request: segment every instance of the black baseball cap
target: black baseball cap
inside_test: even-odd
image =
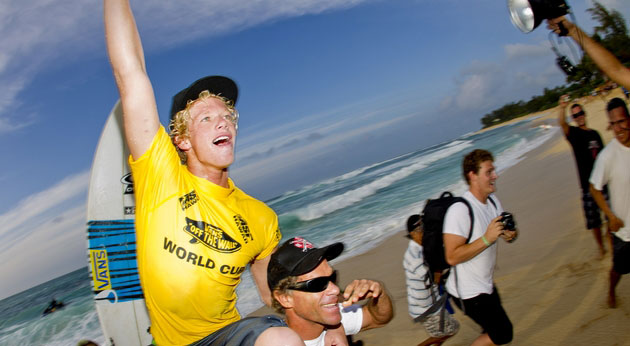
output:
[[[235,106],[238,96],[238,88],[235,82],[230,78],[222,76],[206,76],[194,82],[189,86],[179,92],[174,96],[170,114],[170,119],[172,119],[176,113],[186,108],[187,103],[188,101],[197,99],[202,91],[207,90],[213,94],[222,96],[232,101]]]
[[[407,237],[410,238],[409,233],[410,233],[416,229],[421,223],[421,218],[419,214],[412,214],[407,220],[407,233],[408,231]]]
[[[299,237],[294,237],[283,243],[271,256],[267,271],[267,279],[270,290],[273,290],[282,279],[291,276],[297,276],[305,274],[313,270],[325,259],[329,261],[339,256],[342,252],[344,248],[343,243],[337,242],[322,248],[317,248],[306,239]]]

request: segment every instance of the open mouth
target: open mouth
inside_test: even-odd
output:
[[[216,145],[224,145],[229,143],[230,139],[228,136],[219,136],[213,140],[213,144]]]

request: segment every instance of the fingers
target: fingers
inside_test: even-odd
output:
[[[382,287],[380,282],[371,280],[363,279],[353,281],[348,285],[347,285],[344,291],[344,297],[345,301],[341,304],[345,307],[349,306],[361,300],[372,298],[376,298],[380,295],[382,291]]]

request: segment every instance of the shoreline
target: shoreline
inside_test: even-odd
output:
[[[569,145],[556,127],[557,134],[539,147],[527,153],[525,159],[503,172],[497,182],[497,195],[505,209],[513,213],[520,232],[519,240],[512,244],[501,242],[499,246],[495,279],[504,307],[514,326],[514,339],[511,345],[559,345],[576,344],[617,345],[630,344],[625,328],[630,314],[630,280],[622,279],[617,288],[618,309],[610,309],[605,306],[611,257],[609,249],[602,261],[597,259],[597,249],[591,232],[585,229],[581,205],[581,195],[573,155]],[[333,260],[333,266],[339,271],[341,286],[356,278],[370,278],[384,282],[394,303],[395,317],[386,327],[362,332],[353,339],[363,341],[365,345],[408,345],[420,343],[427,335],[420,325],[414,324],[407,311],[406,290],[402,259],[408,240],[402,230],[367,252],[339,262]],[[605,143],[610,142],[611,134],[606,128],[605,100],[622,95],[617,88],[603,100],[599,97],[582,103],[587,114],[587,124],[600,132]],[[455,317],[461,324],[459,333],[447,341],[445,345],[468,345],[480,334],[480,329],[473,321],[456,309]],[[556,125],[557,110],[553,108],[545,111],[550,113],[540,119],[541,123]],[[274,313],[266,306],[249,315]],[[528,118],[522,117],[514,120],[519,121]],[[537,117],[539,113],[527,117]]]

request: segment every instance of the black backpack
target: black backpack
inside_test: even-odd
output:
[[[454,197],[451,192],[445,190],[438,199],[428,199],[421,214],[423,226],[423,233],[422,244],[424,251],[424,259],[428,266],[431,272],[440,272],[450,267],[445,258],[443,239],[443,226],[445,215],[449,207],[458,202],[462,202],[468,207],[471,223],[469,232],[466,243],[469,243],[472,235],[474,220],[473,211],[471,206],[467,200],[461,197]],[[492,198],[488,197],[492,204],[496,206]]]

